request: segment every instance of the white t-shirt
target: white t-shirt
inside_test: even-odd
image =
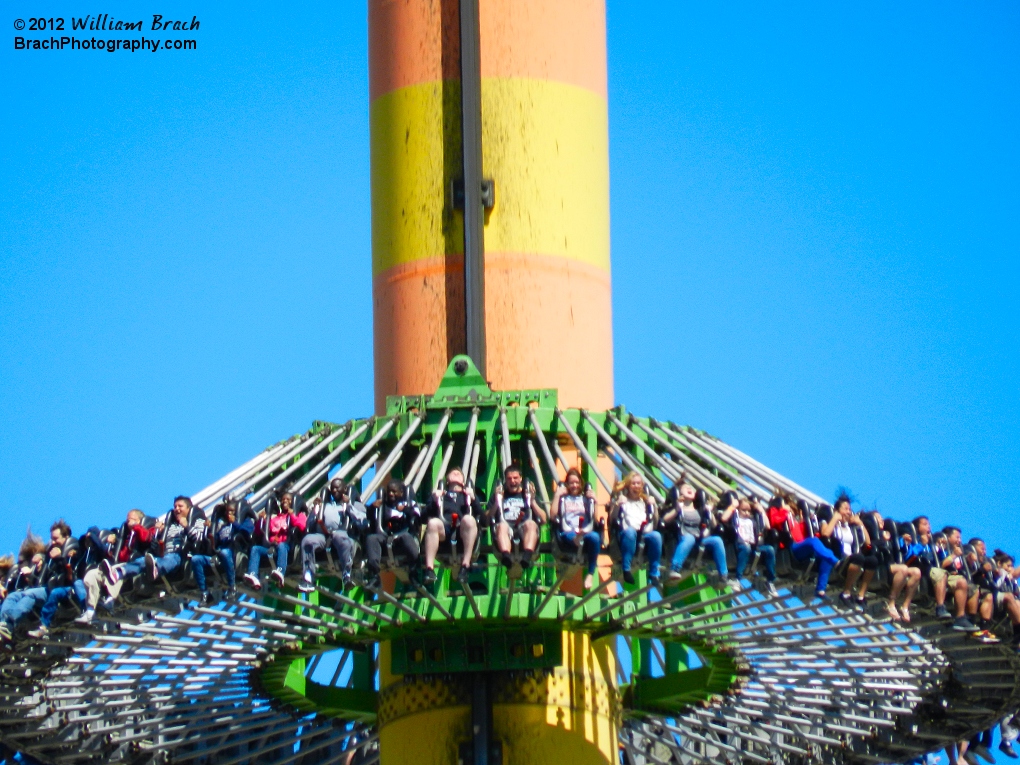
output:
[[[578,533],[585,519],[585,514],[584,496],[563,495],[560,511],[562,522],[562,528],[569,532]]]
[[[636,531],[642,531],[648,523],[645,501],[641,499],[625,501],[621,506],[620,513],[621,524],[624,529],[632,529]]]
[[[738,516],[736,519],[736,528],[738,536],[743,542],[749,546],[755,545],[757,540],[755,533],[753,519],[749,517]]]
[[[835,527],[834,533],[841,546],[845,557],[853,554],[854,535],[848,523],[838,522]]]

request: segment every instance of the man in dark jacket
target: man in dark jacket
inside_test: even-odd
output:
[[[377,500],[369,508],[368,526],[375,532],[366,536],[366,564],[370,577],[367,587],[377,590],[381,585],[379,574],[381,569],[382,553],[383,548],[391,536],[394,553],[408,565],[412,565],[417,561],[419,554],[418,540],[414,532],[420,519],[420,509],[414,501],[406,496],[406,487],[401,481],[393,479],[386,484],[382,500]]]
[[[0,610],[0,636],[9,639],[18,622],[31,613],[38,606],[46,604],[52,592],[58,593],[49,615],[50,621],[61,601],[71,594],[73,581],[74,560],[78,550],[77,540],[72,537],[70,527],[62,520],[58,520],[51,528],[51,542],[45,552],[45,556],[40,572],[37,586],[12,593],[4,602]],[[47,629],[44,625],[40,634],[32,635],[39,638],[46,633]]]

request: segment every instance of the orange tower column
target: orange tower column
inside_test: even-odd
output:
[[[611,299],[609,250],[608,121],[604,3],[600,0],[480,0],[483,175],[495,181],[495,207],[487,213],[484,233],[487,376],[496,389],[556,387],[561,405],[599,409],[613,406]],[[452,201],[452,183],[461,173],[458,3],[454,0],[369,0],[370,93],[376,409],[382,412],[386,396],[433,392],[452,355],[464,351],[463,220]]]

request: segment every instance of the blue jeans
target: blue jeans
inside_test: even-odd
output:
[[[0,608],[0,620],[12,627],[33,611],[36,606],[44,603],[48,597],[45,587],[35,587],[10,593]]]
[[[718,573],[724,577],[728,575],[728,567],[726,561],[725,545],[722,538],[717,536],[709,536],[700,539],[702,546],[712,554]],[[692,534],[683,531],[673,555],[671,563],[672,570],[680,571],[692,550],[697,546],[699,539]]]
[[[140,574],[145,570],[145,558],[143,556],[120,565],[120,577],[125,578]]]
[[[836,555],[818,537],[810,537],[799,543],[794,544],[791,549],[792,555],[799,561],[804,561],[813,557],[817,559],[819,572],[818,574],[817,591],[822,592],[826,590],[830,574],[833,568],[838,562]]]
[[[250,551],[248,573],[257,577],[262,556],[269,556],[271,553],[271,548],[258,545],[253,545]],[[289,543],[280,543],[276,545],[276,556],[277,568],[285,571],[287,567],[289,548]]]
[[[78,601],[83,607],[86,603],[87,597],[86,589],[83,580],[74,580],[73,586],[59,587],[52,589],[41,609],[41,624],[48,628],[52,623],[61,603],[73,593]]]
[[[213,568],[213,557],[204,555],[193,555],[191,559],[193,574],[196,582],[202,592],[207,591],[207,584],[206,573]],[[227,549],[216,550],[216,555],[224,569],[228,585],[232,589],[235,585],[236,579],[233,550]]]
[[[176,553],[169,553],[164,556],[155,558],[155,563],[159,574],[164,575],[171,573],[181,566],[182,560],[180,554]]]
[[[599,533],[595,531],[591,531],[584,534],[582,540],[582,546],[584,550],[589,574],[594,574],[597,567],[597,561],[601,545],[601,539]],[[575,540],[579,532],[560,532],[558,535],[559,542],[562,549],[569,550],[575,546]]]
[[[765,568],[766,578],[770,582],[775,580],[776,576],[775,565],[775,559],[776,555],[774,547],[770,545],[759,545],[757,549],[764,564]],[[738,578],[742,576],[749,559],[754,549],[753,547],[738,539],[735,544],[736,550],[736,575]]]
[[[642,535],[645,545],[645,553],[648,565],[647,569],[650,576],[658,577],[662,546],[662,538],[660,533],[656,531],[650,531]],[[619,535],[619,545],[621,550],[623,572],[631,571],[631,563],[636,551],[638,542],[638,533],[632,529],[623,529]]]

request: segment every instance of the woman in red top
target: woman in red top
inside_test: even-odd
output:
[[[806,513],[794,502],[790,503],[785,495],[777,494],[770,503],[768,513],[771,526],[782,534],[784,530],[792,542],[790,549],[794,558],[803,562],[815,557],[818,564],[818,579],[815,594],[820,598],[824,598],[830,574],[838,559],[831,549],[817,536],[813,535]],[[835,524],[835,520],[823,525],[821,532],[824,537],[827,526],[830,529]]]

